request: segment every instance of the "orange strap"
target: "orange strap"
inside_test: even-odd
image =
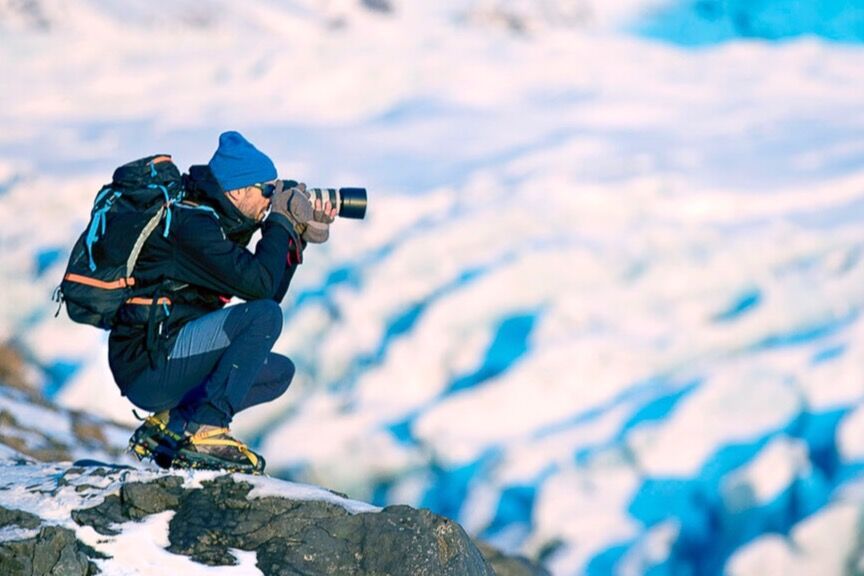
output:
[[[168,155],[164,155],[162,156],[158,156],[152,159],[150,163],[155,164],[165,162],[170,162],[172,161],[172,157]]]
[[[106,282],[92,278],[76,274],[69,273],[63,278],[66,280],[77,283],[104,289],[113,289],[126,288],[135,285],[135,280],[133,277],[123,278],[110,282]]]
[[[143,305],[153,305],[154,301],[152,298],[134,297],[127,300],[126,301],[127,304]],[[164,304],[171,305],[171,300],[167,297],[161,297],[154,303],[159,304]]]

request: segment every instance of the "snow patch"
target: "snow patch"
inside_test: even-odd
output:
[[[95,560],[103,574],[114,576],[129,576],[141,574],[162,573],[180,574],[192,576],[254,576],[263,574],[256,566],[256,553],[231,549],[231,553],[239,562],[234,566],[209,566],[198,563],[186,556],[171,553],[166,550],[170,543],[168,538],[170,521],[175,511],[166,511],[150,515],[137,522],[128,522],[114,527],[121,532],[114,536],[107,536],[97,533],[91,526],[79,527],[76,532],[78,539],[102,553],[111,557],[107,560]]]
[[[323,501],[343,507],[349,512],[353,514],[373,512],[378,512],[382,509],[367,503],[349,499],[335,494],[317,486],[294,483],[262,476],[253,476],[243,475],[241,480],[254,486],[246,497],[252,499],[259,498],[274,497],[297,500],[314,501]]]
[[[0,543],[5,543],[33,538],[39,534],[39,529],[24,529],[17,526],[5,526],[0,528]]]

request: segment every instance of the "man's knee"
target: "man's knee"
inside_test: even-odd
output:
[[[246,304],[248,312],[254,316],[256,322],[265,327],[267,332],[274,340],[278,338],[281,333],[283,326],[283,317],[281,307],[274,300],[261,300],[250,301]]]
[[[282,377],[280,380],[284,385],[283,393],[288,388],[293,379],[295,372],[295,366],[293,362],[288,358],[283,356],[283,360]]]
[[[286,357],[279,354],[269,354],[259,375],[259,380],[249,392],[244,400],[244,409],[259,404],[272,401],[283,395],[289,387],[293,378],[295,370],[294,364]]]
[[[293,379],[295,372],[295,365],[289,358],[280,354],[271,353],[266,362],[270,365],[274,376],[272,381],[275,397],[281,396],[289,387]]]

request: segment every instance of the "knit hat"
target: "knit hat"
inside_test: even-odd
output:
[[[223,191],[228,191],[276,179],[277,175],[276,169],[271,159],[256,148],[237,131],[228,131],[220,135],[218,148],[209,162],[209,166],[213,174]]]

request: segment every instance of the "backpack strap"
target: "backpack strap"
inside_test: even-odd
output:
[[[205,211],[209,213],[218,220],[220,219],[218,212],[214,209],[212,207],[195,203],[189,200],[184,199],[184,200],[174,204],[175,207],[196,210],[200,210]]]
[[[127,276],[131,276],[134,269],[143,246],[146,241],[158,225],[166,211],[170,214],[170,210],[163,204],[159,209],[143,228],[131,250],[126,267]],[[166,223],[166,233],[168,225]]]
[[[172,215],[172,208],[180,202],[183,198],[185,191],[180,188],[173,197],[168,189],[174,186],[174,181],[165,186],[160,184],[149,184],[147,188],[161,191],[165,200],[164,208],[166,208],[165,215],[166,224],[163,236],[167,238],[170,230]],[[155,170],[155,164],[151,164],[151,169]]]
[[[96,265],[93,256],[93,245],[98,241],[99,237],[105,233],[106,219],[106,214],[111,208],[115,200],[121,196],[122,192],[114,190],[110,188],[105,188],[97,197],[94,203],[94,208],[85,241],[89,262],[89,267],[91,271],[96,271]]]
[[[134,297],[126,300],[125,304],[140,305],[146,305],[148,306],[156,304],[157,305],[170,305],[173,303],[169,297],[159,297],[158,299],[141,297]]]

